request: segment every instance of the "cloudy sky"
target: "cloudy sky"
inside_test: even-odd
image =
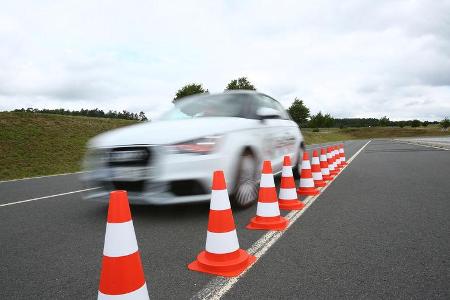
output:
[[[259,90],[272,96],[288,107],[295,97],[302,98],[314,114],[320,110],[338,117],[380,117],[386,115],[394,120],[418,118],[424,120],[439,120],[450,114],[450,1],[333,1],[78,1],[0,1],[0,111],[23,107],[76,109],[87,108],[144,111],[152,117],[171,107],[171,101],[177,90],[186,83],[201,83],[212,92],[221,92],[230,80],[242,76],[247,76]]]

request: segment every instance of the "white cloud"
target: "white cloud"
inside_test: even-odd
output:
[[[154,115],[168,108],[177,89],[189,82],[201,83],[212,92],[220,92],[230,80],[239,76],[248,76],[258,89],[279,99],[287,108],[296,96],[303,99],[313,112],[322,111],[340,117],[379,117],[386,115],[393,119],[415,118],[438,120],[450,114],[450,27],[447,19],[450,14],[450,1],[321,1],[306,3],[295,1],[180,1],[176,2],[162,1],[47,1],[11,1],[3,3],[0,15],[0,110],[22,107],[62,107],[71,109],[94,108],[138,111],[142,110]]]

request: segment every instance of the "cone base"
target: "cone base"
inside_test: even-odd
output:
[[[256,216],[251,219],[249,224],[245,227],[248,229],[253,230],[276,230],[280,231],[286,229],[287,226],[289,221],[285,218],[281,216],[275,217],[262,217]]]
[[[322,175],[323,180],[328,181],[332,180],[334,177],[330,175]]]
[[[316,187],[322,187],[326,186],[326,182],[322,180],[315,180],[314,183]]]
[[[237,276],[243,272],[248,266],[255,262],[256,258],[245,251],[246,250],[239,249],[237,252],[237,257],[235,258],[224,261],[213,260],[207,257],[208,253],[205,251],[203,251],[198,255],[196,260],[188,265],[188,269],[204,273],[222,276],[229,277],[233,277]]]
[[[279,208],[282,210],[301,210],[305,206],[304,203],[298,200],[281,200],[281,199],[277,202],[279,202]]]
[[[333,175],[334,176],[338,174],[339,172],[336,170],[331,171],[330,169],[330,175]]]
[[[341,162],[342,167],[343,166],[347,165],[347,162],[343,161],[345,162]]]
[[[298,188],[297,190],[297,194],[305,196],[311,196],[318,195],[319,193],[319,191],[317,189],[313,188]]]

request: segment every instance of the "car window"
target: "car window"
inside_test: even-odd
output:
[[[180,101],[176,103],[174,108],[165,114],[159,119],[164,120],[173,120],[194,118],[207,117],[244,117],[244,110],[247,106],[248,99],[242,95],[236,94],[230,95],[220,94],[218,95],[209,95],[193,96]]]
[[[256,109],[263,107],[274,109],[280,112],[281,118],[282,119],[290,119],[283,106],[272,98],[262,95],[258,95],[257,100],[257,107]]]

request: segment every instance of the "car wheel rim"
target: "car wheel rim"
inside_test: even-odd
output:
[[[242,159],[240,168],[239,173],[240,175],[238,179],[237,189],[235,194],[236,200],[240,206],[245,206],[251,203],[256,199],[257,193],[257,188],[255,176],[256,172],[256,168],[254,160],[251,156],[244,156]]]

